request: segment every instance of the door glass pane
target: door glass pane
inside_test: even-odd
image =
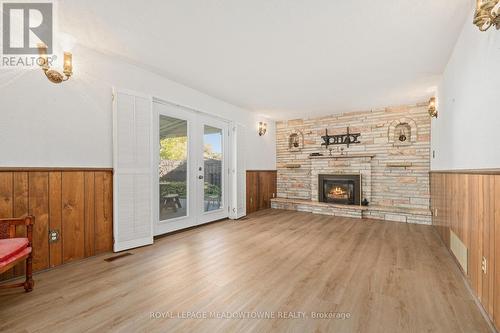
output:
[[[160,135],[160,153],[159,176],[160,221],[188,215],[187,214],[187,170],[188,146],[187,121],[166,116],[160,115],[159,129]]]
[[[223,142],[222,131],[221,129],[205,125],[204,128],[204,203],[204,212],[220,209],[222,206],[222,156],[223,152],[222,148]]]

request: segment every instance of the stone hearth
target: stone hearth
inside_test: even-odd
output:
[[[419,224],[428,224],[432,214],[429,210],[415,209],[403,209],[395,207],[369,206],[353,206],[341,205],[319,202],[314,202],[309,200],[295,199],[275,198],[271,200],[271,205],[273,209],[291,210],[296,211],[308,212],[318,214],[355,218],[365,218],[399,222],[403,222]]]

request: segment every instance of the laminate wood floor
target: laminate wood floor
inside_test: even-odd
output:
[[[36,284],[33,293],[25,294],[20,290],[0,291],[0,332],[300,332],[489,332],[489,327],[465,286],[454,262],[432,227],[428,226],[333,217],[290,211],[267,210],[256,213],[241,221],[223,221],[161,238],[154,245],[130,251],[133,255],[109,262],[104,261],[110,254],[67,265],[35,275]],[[312,318],[316,315],[329,318]]]

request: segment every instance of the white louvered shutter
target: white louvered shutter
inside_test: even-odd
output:
[[[237,219],[246,215],[246,177],[245,154],[245,127],[236,123],[234,128],[232,145],[233,149],[233,170],[232,184],[233,200],[230,218]]]
[[[152,228],[153,224],[152,203],[153,186],[152,147],[152,98],[127,91],[115,91],[114,96],[113,121],[114,131],[114,162],[114,251],[116,252],[153,243],[153,235]]]

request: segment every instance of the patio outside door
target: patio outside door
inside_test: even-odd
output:
[[[153,106],[157,132],[156,140],[158,147],[156,152],[158,169],[157,194],[155,201],[157,205],[157,217],[153,234],[158,235],[228,217],[228,122],[205,114],[164,102],[155,101]]]

